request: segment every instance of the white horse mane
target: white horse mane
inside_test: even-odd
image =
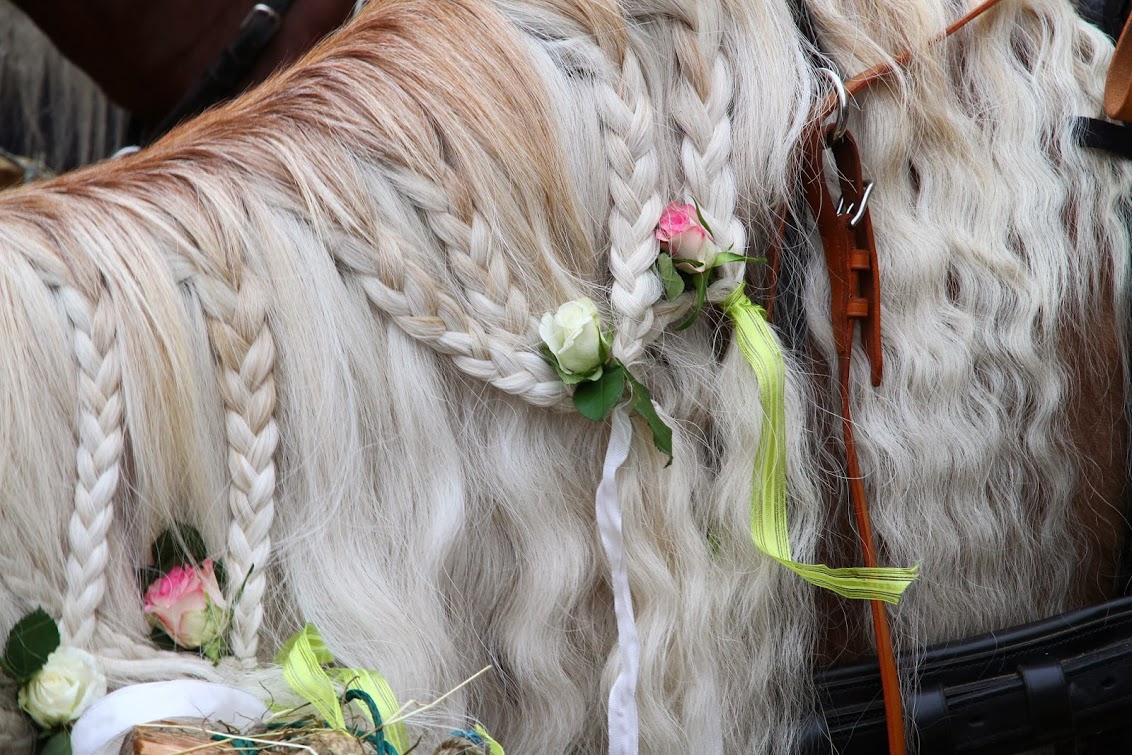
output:
[[[829,91],[787,0],[391,0],[375,3],[296,65],[238,100],[192,121],[142,153],[0,196],[0,633],[37,605],[58,618],[67,640],[95,652],[114,685],[186,675],[259,688],[255,668],[305,621],[315,622],[343,663],[380,670],[403,698],[439,694],[491,662],[497,671],[451,698],[448,713],[478,716],[511,753],[602,752],[605,698],[618,663],[607,571],[591,511],[608,429],[570,412],[568,393],[538,352],[537,316],[585,294],[616,327],[615,354],[642,376],[675,429],[672,467],[639,431],[619,483],[642,658],[638,691],[643,752],[792,752],[819,663],[866,652],[871,641],[862,603],[837,604],[755,550],[750,537],[751,470],[761,422],[757,382],[720,320],[708,315],[684,332],[653,271],[656,222],[667,201],[695,197],[718,225],[722,243],[758,256],[773,242],[779,207],[796,204],[797,148],[815,103]],[[826,57],[851,74],[905,49],[918,51],[907,70],[861,98],[851,120],[871,176],[883,291],[886,378],[874,389],[859,358],[853,380],[858,443],[885,563],[920,563],[922,576],[890,616],[901,650],[1047,616],[1100,598],[1119,546],[1125,451],[1124,394],[1131,169],[1076,145],[1070,119],[1098,114],[1110,43],[1059,0],[1007,2],[944,44],[932,41],[957,13],[947,1],[806,0]],[[847,521],[827,275],[813,238],[786,250],[802,337],[787,349],[790,532],[799,561],[855,563]],[[191,523],[237,576],[255,567],[236,610],[231,657],[218,666],[150,645],[136,578],[156,534],[174,522]],[[29,744],[10,689],[0,689],[0,746]]]

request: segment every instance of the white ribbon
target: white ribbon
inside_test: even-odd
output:
[[[610,565],[620,660],[620,669],[610,691],[608,709],[609,755],[638,755],[639,730],[636,688],[640,655],[640,644],[636,629],[622,531],[622,519],[616,479],[617,472],[628,457],[632,436],[632,425],[625,407],[621,404],[613,410],[611,432],[603,467],[603,476],[596,493],[596,519],[602,543]]]
[[[177,680],[127,686],[107,695],[89,708],[74,726],[71,736],[72,755],[116,755],[127,735],[138,725],[156,721],[180,718],[206,719],[238,727],[245,727],[262,719],[269,710],[257,697],[239,689],[197,680]]]

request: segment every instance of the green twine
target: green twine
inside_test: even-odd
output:
[[[358,689],[349,689],[343,697],[343,702],[348,703],[355,700],[359,700],[367,707],[376,730],[372,733],[364,735],[361,737],[374,747],[379,755],[399,755],[395,747],[385,739],[383,731],[384,723],[376,704],[370,695]]]

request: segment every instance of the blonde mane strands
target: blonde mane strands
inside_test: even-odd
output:
[[[314,621],[344,663],[380,669],[402,699],[440,694],[490,662],[498,669],[448,701],[441,721],[477,714],[511,753],[601,752],[605,747],[605,697],[619,664],[607,569],[594,525],[593,498],[608,430],[571,412],[567,392],[537,352],[536,318],[567,300],[589,294],[617,331],[615,350],[649,386],[674,428],[675,461],[667,469],[638,420],[631,457],[618,479],[641,650],[641,752],[791,752],[808,701],[813,650],[831,630],[815,611],[813,589],[753,550],[749,529],[751,466],[761,421],[755,376],[729,345],[729,327],[710,314],[682,333],[666,329],[687,307],[664,302],[652,273],[653,227],[664,204],[689,193],[705,204],[724,242],[757,256],[771,240],[777,209],[794,198],[796,147],[815,97],[825,94],[787,4],[724,0],[373,0],[355,22],[286,72],[239,100],[187,125],[140,155],[0,197],[0,448],[0,629],[39,604],[60,618],[69,640],[96,650],[116,684],[188,674],[257,688],[262,678],[246,671],[305,621]],[[1074,147],[1065,119],[1095,110],[1108,46],[1054,0],[1029,0],[1004,7],[863,100],[854,122],[872,178],[885,300],[886,382],[876,391],[855,373],[854,409],[876,524],[888,563],[921,562],[924,576],[893,616],[904,647],[1015,623],[1082,602],[1078,558],[1112,555],[1089,547],[1078,523],[1116,498],[1106,489],[1086,497],[1081,471],[1124,448],[1119,404],[1107,416],[1111,443],[1086,447],[1069,394],[1108,386],[1124,357],[1115,337],[1092,352],[1080,345],[1067,311],[1084,327],[1126,317],[1123,207],[1130,171]],[[827,527],[843,515],[838,443],[828,437],[832,356],[825,268],[818,248],[794,250],[810,340],[786,355],[791,541],[796,558],[856,561]],[[156,533],[176,520],[196,525],[238,583],[254,564],[232,633],[234,656],[216,667],[148,645],[135,576]],[[951,16],[943,0],[888,4],[811,0],[825,51],[848,73],[931,38]],[[868,632],[852,604],[846,653],[862,649]],[[0,733],[23,736],[7,712],[0,712]],[[713,295],[739,282],[737,267]]]

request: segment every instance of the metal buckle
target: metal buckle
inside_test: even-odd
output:
[[[245,30],[254,20],[256,16],[262,16],[270,22],[272,27],[271,31],[272,35],[282,25],[282,17],[276,9],[265,3],[257,3],[251,9],[242,21],[240,28],[241,32]]]
[[[822,67],[816,70],[826,76],[834,86],[834,91],[837,97],[838,104],[833,127],[827,138],[827,144],[833,144],[839,141],[845,134],[847,127],[847,116],[849,96],[842,80],[836,72],[829,68]]]
[[[856,227],[863,218],[867,210],[869,199],[874,188],[874,181],[867,181],[864,185],[858,202],[855,202],[846,204],[844,195],[839,199],[836,211],[837,215],[848,215],[852,212],[852,216],[849,222],[849,227]]]

